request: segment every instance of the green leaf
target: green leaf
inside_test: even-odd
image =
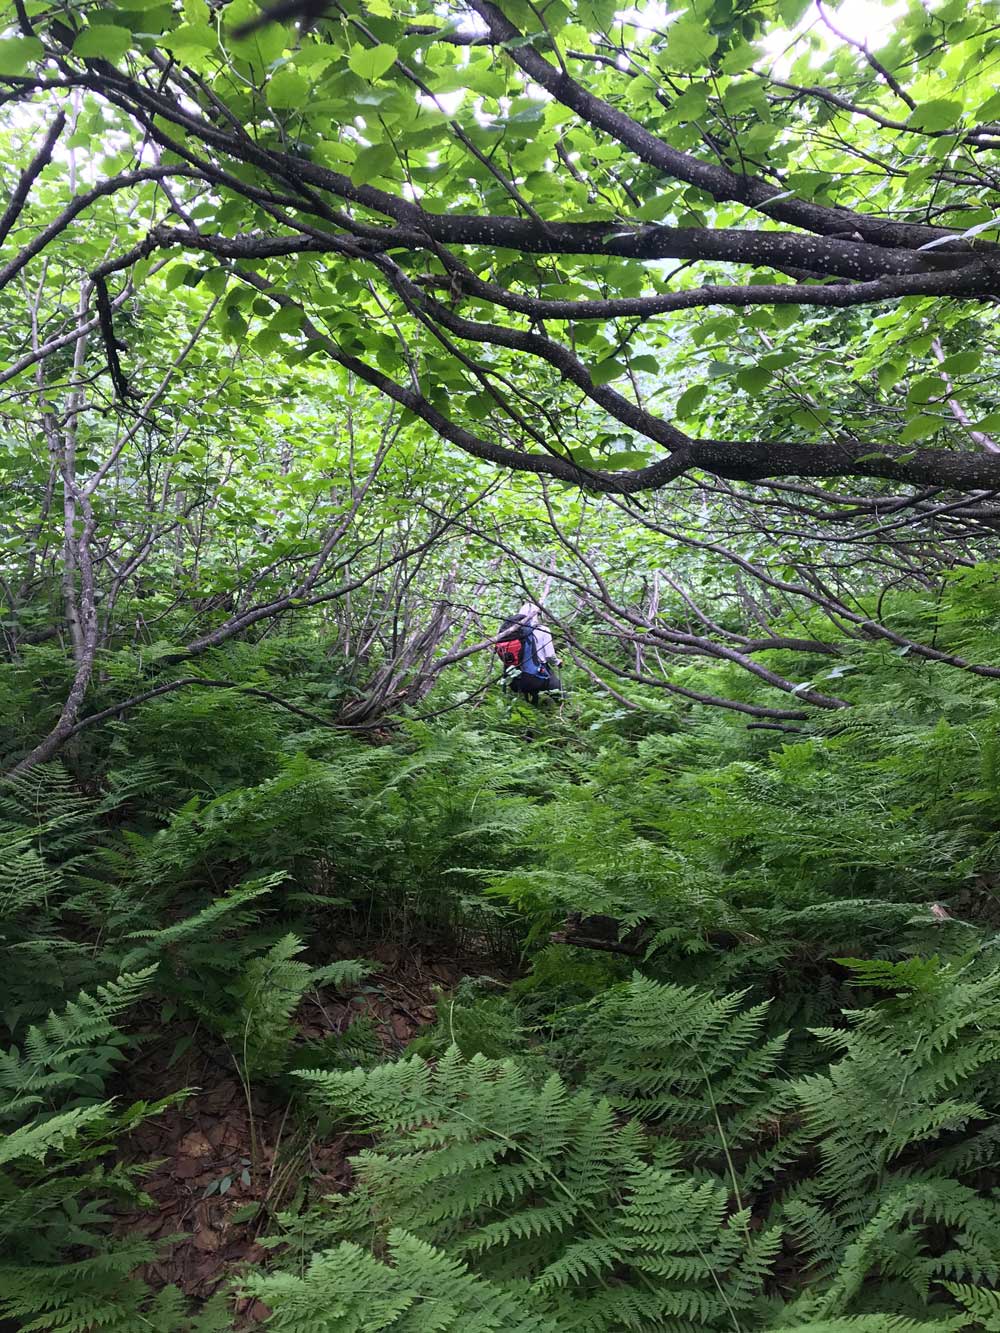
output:
[[[225,269],[217,268],[209,271],[202,276],[202,286],[215,295],[220,295],[224,292],[229,281],[229,275]]]
[[[726,361],[714,360],[708,364],[708,374],[711,379],[715,379],[728,377],[737,373],[740,369],[738,365]]]
[[[322,45],[310,45],[302,48],[295,53],[292,59],[296,68],[309,70],[315,74],[318,74],[329,65],[335,62],[337,58],[336,47]]]
[[[350,174],[352,182],[356,185],[362,185],[394,168],[397,163],[396,153],[391,144],[375,144],[359,152]]]
[[[278,71],[270,80],[267,87],[267,96],[269,105],[276,109],[306,109],[310,96],[310,83],[305,77],[290,68],[286,67]]]
[[[736,384],[749,393],[753,394],[761,391],[770,383],[773,378],[772,372],[763,367],[753,367],[741,371],[735,378]]]
[[[767,117],[767,109],[761,82],[756,79],[748,79],[730,85],[724,94],[722,101],[727,113],[736,114],[753,109],[764,117]]]
[[[621,451],[610,455],[605,461],[604,465],[607,470],[632,470],[644,466],[648,460],[648,455],[637,451]]]
[[[782,329],[788,328],[800,319],[800,311],[796,306],[790,304],[771,307],[771,314],[776,327]]]
[[[133,44],[134,39],[130,29],[113,25],[102,25],[88,28],[79,33],[73,45],[72,54],[85,58],[102,58],[113,63],[121,59]]]
[[[626,373],[626,367],[613,357],[608,357],[596,364],[590,371],[592,382],[597,386],[603,386]]]
[[[707,88],[702,86],[691,86],[673,103],[672,110],[675,116],[682,120],[698,120],[705,114],[708,104],[708,95]]]
[[[939,418],[921,414],[909,421],[900,433],[898,438],[899,442],[905,444],[926,438],[933,434],[941,427],[942,423]]]
[[[746,41],[737,43],[723,58],[720,67],[723,73],[735,75],[742,72],[751,67],[758,58],[759,52]]]
[[[247,322],[234,305],[225,305],[216,311],[215,320],[216,327],[225,338],[237,343],[241,343],[247,335]]]
[[[884,362],[877,368],[876,375],[879,387],[884,390],[889,390],[905,375],[905,367],[895,362]]]
[[[201,24],[184,24],[162,38],[162,45],[181,59],[186,59],[201,52],[214,49],[217,44],[217,36],[215,30],[207,23]]]
[[[903,180],[901,188],[904,194],[918,193],[928,180],[937,175],[940,169],[936,163],[931,163],[924,166],[915,168],[909,171]]]
[[[40,40],[32,37],[15,37],[0,40],[0,76],[18,76],[24,74],[29,64],[42,56],[44,49]]]
[[[946,394],[946,386],[940,376],[930,376],[921,379],[912,384],[907,395],[907,403],[922,404],[937,400]]]
[[[175,16],[168,5],[159,4],[142,10],[131,8],[115,15],[123,20],[134,34],[161,34],[173,23]]]
[[[961,375],[974,372],[979,366],[981,359],[981,354],[977,349],[953,354],[947,357],[942,365],[942,370],[949,375]]]
[[[664,69],[691,71],[704,67],[718,46],[718,37],[709,31],[706,26],[696,20],[681,18],[669,26],[666,46],[658,62]]]
[[[760,358],[760,366],[769,369],[778,369],[792,365],[799,361],[800,357],[799,352],[792,350],[769,353]]]
[[[774,124],[760,124],[749,127],[741,136],[740,143],[742,152],[761,155],[769,150],[782,133],[781,127]],[[767,281],[773,281],[769,276]]]
[[[314,155],[314,161],[330,167],[341,172],[345,166],[349,166],[356,160],[356,150],[354,146],[348,143],[335,140],[330,140],[317,145]]]
[[[185,263],[176,263],[167,269],[164,279],[164,290],[170,292],[185,283],[191,270],[189,265]]]
[[[360,77],[372,82],[384,75],[397,59],[398,52],[396,47],[385,44],[380,44],[369,49],[359,45],[354,46],[349,57],[348,63],[352,71]]]
[[[990,122],[1000,118],[1000,93],[996,93],[979,106],[975,113],[975,117],[978,121],[985,122]]]
[[[656,357],[650,355],[630,356],[629,363],[632,371],[636,373],[656,374],[660,371],[661,365],[659,361]]]
[[[269,328],[279,333],[291,333],[296,332],[300,329],[302,320],[302,312],[294,306],[288,305],[280,308],[269,321]]]
[[[925,131],[939,131],[954,127],[959,123],[963,113],[963,103],[948,99],[932,99],[918,106],[911,114],[907,123],[912,128]]]
[[[701,405],[707,394],[707,386],[703,384],[695,384],[686,389],[681,395],[677,402],[675,409],[675,415],[680,418],[686,418],[694,414]]]
[[[465,398],[465,406],[468,413],[475,418],[480,419],[488,415],[497,408],[496,400],[489,394],[485,392],[477,392]]]
[[[255,1201],[244,1205],[234,1211],[228,1219],[229,1223],[234,1224],[241,1224],[250,1221],[258,1215],[262,1206],[260,1202]]]
[[[265,26],[242,40],[233,39],[232,48],[237,57],[259,70],[269,68],[282,54],[289,42],[289,35],[282,23],[275,22]],[[260,9],[254,0],[233,0],[226,10],[226,31],[230,32],[241,24],[259,17]]]

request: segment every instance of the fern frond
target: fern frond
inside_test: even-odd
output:
[[[560,1333],[561,1326],[541,1313],[533,1312],[505,1288],[473,1275],[460,1263],[408,1232],[396,1227],[387,1235],[389,1266],[359,1247],[346,1242],[315,1257],[302,1277],[290,1274],[254,1275],[245,1282],[245,1292],[265,1302],[274,1311],[268,1326],[278,1333],[350,1333],[355,1329],[392,1330],[402,1333]]]

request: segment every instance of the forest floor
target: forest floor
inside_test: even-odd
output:
[[[344,1132],[322,1141],[301,1126],[292,1101],[266,1085],[246,1087],[227,1046],[189,1022],[161,1027],[153,1020],[146,1057],[134,1063],[119,1094],[126,1105],[133,1100],[153,1101],[190,1088],[181,1101],[143,1122],[119,1146],[118,1161],[147,1169],[142,1185],[154,1208],[138,1206],[118,1219],[119,1234],[151,1239],[160,1255],[140,1273],[156,1289],[172,1284],[200,1303],[249,1266],[265,1263],[268,1251],[260,1242],[276,1212],[290,1205],[306,1184],[311,1199],[349,1190],[352,1176],[349,1159],[367,1140]],[[462,956],[429,946],[408,947],[383,940],[374,944],[351,940],[340,947],[344,957],[365,957],[380,966],[353,990],[311,993],[295,1016],[301,1042],[342,1034],[361,1017],[370,1018],[387,1059],[397,1059],[406,1046],[436,1019],[439,993],[452,991],[464,976],[498,971],[495,960],[472,954]],[[271,1314],[259,1301],[237,1302],[238,1327],[252,1328]]]

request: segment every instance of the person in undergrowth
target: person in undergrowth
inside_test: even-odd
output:
[[[538,704],[540,695],[544,693],[553,698],[561,693],[561,684],[554,668],[560,664],[556,654],[551,633],[539,623],[540,610],[534,603],[525,602],[516,615],[507,619],[502,623],[495,649],[505,666],[504,679],[506,686],[514,693],[524,695],[533,706]]]

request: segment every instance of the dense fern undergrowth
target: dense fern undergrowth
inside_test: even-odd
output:
[[[848,644],[836,683],[853,705],[786,733],[748,729],[745,717],[659,703],[632,712],[580,685],[562,709],[534,714],[495,695],[371,742],[231,690],[178,690],[79,737],[61,760],[0,787],[0,1023],[0,1316],[32,1333],[201,1333],[238,1328],[248,1301],[274,1333],[409,1331],[823,1330],[838,1333],[1000,1328],[998,845],[1000,830],[1000,721],[995,683],[876,648]],[[296,1187],[256,1219],[266,1258],[234,1274],[206,1305],[147,1278],[156,1243],[124,1235],[115,1220],[142,1205],[145,1167],[121,1149],[137,1126],[194,1093],[183,1085],[143,1090],[150,1046],[176,1035],[226,1055],[250,1097],[281,1095],[291,1122],[318,1141],[348,1134],[354,1164],[345,1188],[329,1193],[302,1172]],[[370,973],[372,941],[433,939],[483,963],[438,1000],[437,1019],[393,1059],[359,1028],[320,1042],[303,1037],[298,1014],[310,995],[344,992]],[[307,710],[322,710],[330,666],[310,640],[273,638],[229,649],[205,674],[268,688]],[[59,671],[42,646],[0,672],[0,749],[14,755],[59,699]],[[953,593],[952,626],[984,654],[1000,645],[993,614]],[[719,693],[747,697],[747,684],[712,670]]]

